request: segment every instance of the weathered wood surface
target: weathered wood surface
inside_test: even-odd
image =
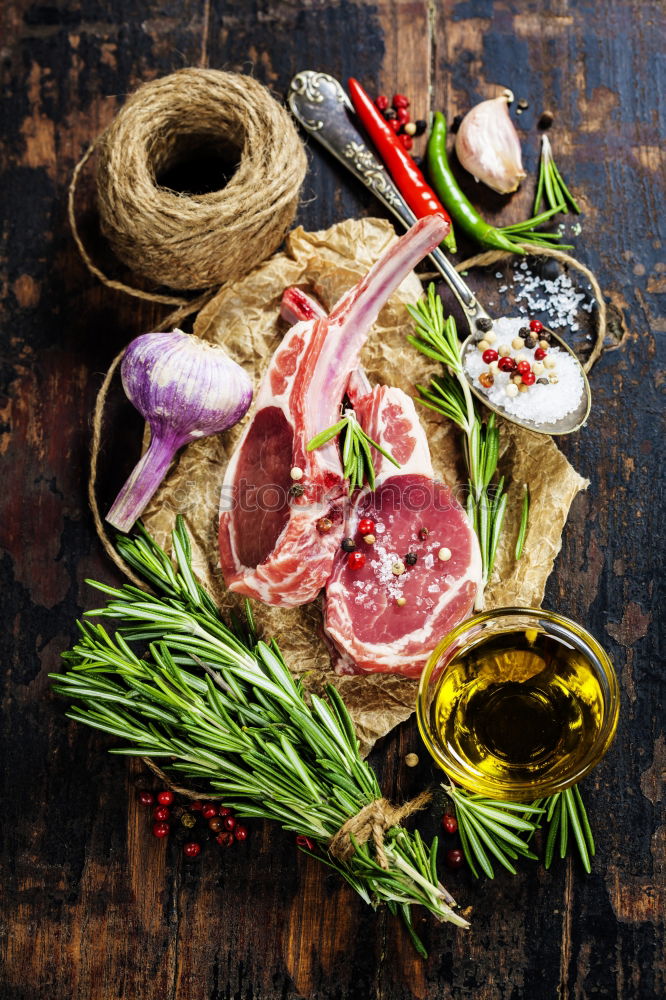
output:
[[[658,584],[660,567],[660,393],[664,376],[657,343],[666,330],[658,308],[666,283],[659,227],[663,138],[663,10],[655,0],[513,2],[397,0],[368,4],[346,0],[99,2],[18,2],[2,4],[3,247],[2,252],[2,554],[3,632],[2,771],[4,776],[1,989],[10,1000],[108,1000],[112,998],[318,998],[410,1000],[611,997],[652,999],[664,995],[663,942],[664,911],[663,738],[659,731]],[[281,93],[299,68],[322,68],[343,79],[353,72],[374,89],[405,91],[419,117],[438,106],[451,115],[486,95],[488,84],[509,85],[531,105],[522,118],[528,170],[536,164],[536,118],[546,105],[558,113],[553,135],[558,160],[585,210],[579,255],[597,272],[613,306],[615,340],[627,330],[622,348],[604,356],[593,373],[594,408],[587,428],[561,446],[592,486],[575,504],[546,603],[585,622],[610,649],[622,678],[623,704],[618,740],[585,789],[599,844],[591,877],[571,863],[476,883],[462,872],[447,880],[460,901],[475,908],[469,934],[419,918],[431,959],[418,962],[396,922],[369,909],[295,849],[281,831],[254,823],[248,844],[223,856],[209,851],[196,863],[185,864],[174,846],[155,841],[135,800],[140,768],[107,755],[108,741],[67,721],[46,680],[73,637],[73,619],[92,602],[84,577],[116,579],[95,537],[85,499],[86,457],[92,401],[108,361],[134,334],[159,326],[160,311],[107,290],[87,275],[66,226],[65,193],[71,171],[80,154],[138,83],[187,64],[249,71]],[[299,221],[316,228],[352,214],[378,212],[368,197],[314,148]],[[409,796],[435,775],[427,762],[408,772],[402,757],[419,746],[416,727],[406,724],[372,757],[389,796]],[[137,446],[138,425],[121,405],[101,489],[110,497]],[[530,205],[530,184],[504,214],[518,215]],[[431,835],[438,820],[433,812],[421,825]],[[500,213],[500,200],[487,199],[485,210]]]

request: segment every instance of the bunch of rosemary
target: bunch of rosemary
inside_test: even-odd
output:
[[[293,678],[275,643],[258,640],[248,604],[245,622],[224,623],[211,598],[193,575],[188,535],[179,516],[173,535],[175,565],[141,526],[135,537],[118,539],[119,553],[155,590],[155,597],[130,584],[118,589],[89,581],[108,597],[105,607],[86,613],[116,622],[113,635],[100,624],[79,623],[80,639],[64,656],[67,672],[53,675],[55,690],[74,702],[69,717],[118,737],[124,744],[110,752],[161,759],[165,767],[217,793],[242,816],[270,819],[317,842],[320,850],[313,855],[337,871],[368,904],[386,903],[392,912],[401,914],[418,952],[426,953],[412,926],[411,905],[422,904],[439,919],[465,927],[468,923],[452,909],[456,903],[439,881],[436,869],[437,840],[428,849],[419,835],[396,825],[386,832],[383,847],[389,867],[379,865],[372,844],[357,844],[352,859],[345,863],[327,852],[329,840],[347,820],[381,796],[376,776],[360,755],[352,721],[336,688],[328,686],[325,699],[305,692],[300,682]]]
[[[445,366],[445,374],[431,378],[429,386],[417,385],[421,404],[448,417],[464,432],[464,451],[468,477],[467,512],[479,540],[482,559],[482,585],[477,596],[476,609],[483,608],[483,593],[492,572],[507,504],[507,495],[504,491],[504,476],[496,477],[499,454],[499,433],[493,413],[484,423],[477,409],[464,372],[455,320],[451,316],[444,318],[442,301],[436,293],[434,284],[430,284],[425,298],[407,308],[416,325],[415,334],[408,336],[408,341],[423,354]],[[529,511],[529,502],[523,502],[520,532],[523,538]]]

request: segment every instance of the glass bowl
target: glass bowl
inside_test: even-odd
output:
[[[521,802],[549,796],[576,783],[588,774],[608,750],[616,731],[619,711],[619,686],[613,666],[601,646],[582,626],[563,616],[542,609],[506,608],[481,613],[462,623],[441,641],[430,657],[421,676],[417,699],[417,719],[421,735],[431,756],[452,780],[469,790],[496,799]]]

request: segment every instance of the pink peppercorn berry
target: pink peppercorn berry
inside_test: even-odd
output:
[[[157,822],[165,822],[169,819],[170,815],[170,810],[168,807],[159,805],[154,808],[152,813],[153,819]]]
[[[218,813],[218,807],[210,803],[205,803],[201,809],[202,817],[207,820],[219,814]]]
[[[241,824],[237,824],[233,832],[234,837],[236,841],[241,842],[245,841],[248,836],[248,831],[246,827]]]
[[[451,870],[457,870],[461,868],[464,863],[464,857],[461,850],[457,849],[451,849],[446,852],[445,861],[447,867]]]
[[[383,112],[388,109],[389,105],[389,101],[387,95],[378,95],[374,101],[375,105],[380,112]]]
[[[522,375],[522,383],[528,386],[534,384],[536,378],[535,374],[531,372],[527,372]]]
[[[540,361],[546,357],[547,353],[545,349],[539,347],[535,350],[534,355],[535,360]]]
[[[518,373],[522,375],[531,372],[531,367],[528,361],[519,361],[516,367]]]
[[[157,801],[160,805],[169,806],[173,804],[175,796],[173,792],[169,790],[165,790],[158,793],[157,797]]]
[[[410,113],[406,107],[399,107],[397,110],[396,117],[400,124],[406,124],[410,119]]]
[[[347,563],[350,570],[359,570],[365,565],[366,559],[365,555],[360,552],[353,552],[348,555]]]
[[[186,842],[183,846],[183,853],[186,857],[190,858],[194,858],[198,856],[201,852],[201,845],[197,842]]]
[[[402,134],[398,136],[403,147],[406,151],[410,151],[413,146],[413,141],[412,137],[406,134]]]
[[[218,834],[215,839],[219,846],[225,848],[231,847],[234,842],[234,838],[232,833],[228,831],[225,831]]]
[[[155,822],[152,827],[152,832],[155,837],[159,839],[167,837],[170,831],[170,827],[169,823],[165,822]]]
[[[400,108],[405,108],[409,107],[410,103],[408,99],[405,95],[399,94],[394,94],[392,100],[392,105],[396,110]]]
[[[442,818],[442,827],[447,834],[452,835],[456,833],[458,829],[458,821],[454,815],[446,813]]]
[[[531,331],[535,333],[540,333],[543,329],[543,325],[540,321],[536,320],[531,320],[529,324]]]
[[[499,356],[497,351],[491,348],[489,348],[482,353],[482,359],[484,363],[489,364],[495,361],[497,361]]]
[[[510,372],[516,370],[516,361],[512,358],[507,356],[499,359],[498,364],[499,369],[504,372]]]
[[[154,804],[154,796],[152,792],[146,791],[141,791],[138,795],[138,800],[141,805],[149,806]]]

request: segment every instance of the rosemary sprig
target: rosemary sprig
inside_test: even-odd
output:
[[[528,524],[530,501],[530,493],[528,484],[523,483],[523,495],[521,511],[521,519],[514,554],[517,562],[522,556]]]
[[[344,476],[348,481],[350,495],[367,481],[371,490],[375,488],[376,476],[371,450],[373,448],[399,468],[401,466],[392,455],[366,434],[356,418],[353,410],[347,409],[339,422],[324,430],[311,439],[307,445],[307,450],[312,451],[322,446],[340,434]]]
[[[547,801],[546,819],[549,824],[544,861],[545,868],[549,869],[554,856],[556,844],[559,843],[560,858],[566,857],[569,840],[569,827],[573,831],[575,843],[585,871],[589,874],[591,870],[591,856],[595,855],[596,849],[587,813],[578,786],[574,786],[551,796]]]
[[[520,833],[533,834],[540,824],[524,817],[543,814],[546,810],[537,805],[528,806],[494,800],[469,792],[450,784],[443,786],[455,805],[461,842],[470,868],[475,877],[479,877],[475,861],[489,878],[494,878],[494,871],[489,855],[494,856],[511,874],[517,874],[512,861],[521,856],[536,859],[536,855],[531,852],[526,841],[521,838]]]
[[[536,860],[537,856],[529,850],[529,843],[544,819],[548,825],[543,866],[550,868],[557,844],[561,859],[566,856],[569,843],[569,826],[573,831],[576,846],[586,873],[591,873],[590,857],[595,855],[595,845],[590,825],[578,785],[543,799],[537,799],[530,805],[493,800],[467,791],[451,784],[443,788],[453,801],[455,806],[462,848],[471,871],[475,877],[479,877],[477,866],[490,878],[495,877],[490,856],[494,856],[510,873],[517,874],[512,862],[521,856]]]
[[[560,172],[555,163],[550,142],[546,135],[541,136],[541,153],[536,193],[533,211],[535,216],[538,214],[542,201],[546,203],[546,210],[552,214],[559,212],[566,213],[569,208],[576,214],[580,214],[580,209],[564,181]]]
[[[463,431],[465,458],[469,482],[467,513],[478,537],[482,559],[482,585],[477,596],[477,608],[483,607],[483,592],[492,572],[507,505],[503,476],[495,483],[499,454],[499,430],[492,412],[484,424],[476,406],[465,375],[455,321],[450,315],[445,321],[442,302],[431,283],[425,298],[407,308],[416,325],[415,334],[407,337],[408,341],[426,356],[443,364],[449,370],[443,375],[432,378],[429,386],[417,385],[421,404],[448,417]]]
[[[55,690],[74,702],[69,717],[115,736],[123,742],[113,753],[159,758],[165,767],[216,792],[242,816],[276,820],[284,828],[314,839],[320,847],[316,857],[337,871],[367,903],[386,903],[393,912],[400,913],[419,952],[425,952],[412,927],[410,906],[420,903],[439,919],[467,926],[436,874],[436,840],[428,849],[418,836],[397,825],[386,832],[384,848],[389,868],[380,867],[372,844],[359,845],[348,863],[328,854],[327,843],[344,822],[381,796],[377,778],[360,755],[353,724],[338,690],[329,685],[325,698],[310,694],[292,676],[275,642],[257,641],[248,605],[247,621],[235,629],[226,624],[192,570],[189,539],[180,516],[173,534],[174,564],[141,526],[135,537],[118,539],[119,553],[153,586],[155,597],[128,583],[119,589],[89,580],[107,599],[105,606],[86,614],[116,622],[112,634],[103,625],[80,621],[77,645],[63,655],[67,670],[53,676]]]

